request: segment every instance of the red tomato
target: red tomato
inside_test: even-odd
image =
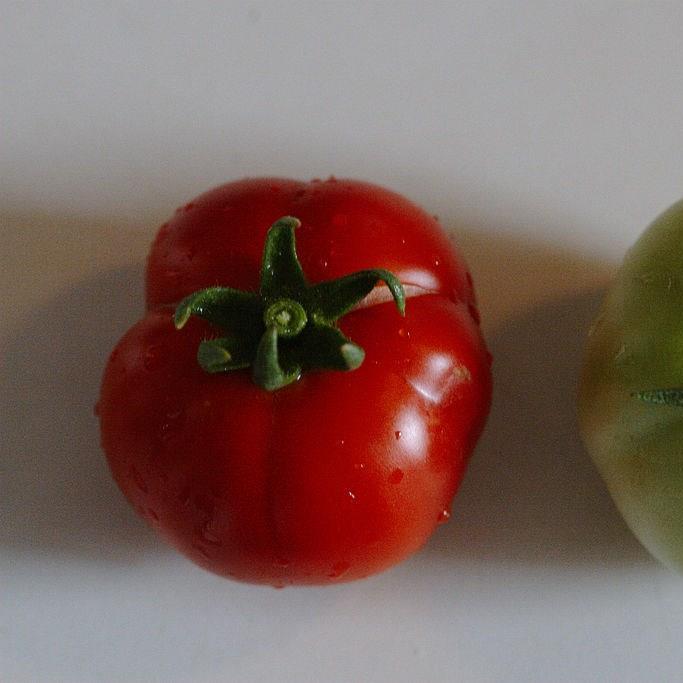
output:
[[[391,566],[422,546],[438,523],[446,519],[470,453],[484,425],[490,401],[490,357],[481,336],[469,272],[434,219],[399,195],[369,184],[346,180],[307,183],[280,179],[252,179],[217,187],[184,207],[161,228],[149,256],[147,276],[148,314],[122,338],[111,356],[103,380],[99,409],[103,446],[116,481],[135,508],[177,548],[206,569],[240,580],[274,585],[317,584],[362,578]],[[209,375],[196,361],[199,343],[220,335],[211,323],[193,317],[181,331],[174,328],[172,311],[181,299],[205,287],[224,286],[257,292],[265,236],[272,223],[289,214],[301,220],[295,243],[304,274],[310,284],[341,277],[360,269],[387,268],[404,284],[408,298],[403,318],[392,301],[372,303],[380,287],[339,322],[340,331],[365,351],[365,361],[353,371],[313,371],[272,392],[256,385],[247,369]]]

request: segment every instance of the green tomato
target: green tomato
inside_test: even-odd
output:
[[[589,333],[579,392],[579,420],[584,441],[616,504],[627,523],[645,547],[664,564],[683,572],[683,204],[682,200],[656,219],[629,251]]]

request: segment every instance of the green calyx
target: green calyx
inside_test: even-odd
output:
[[[405,315],[405,293],[399,280],[390,272],[380,269],[363,270],[340,278],[311,285],[306,280],[296,253],[294,231],[301,224],[297,218],[283,216],[269,228],[263,253],[259,292],[247,292],[226,287],[212,287],[195,292],[182,300],[176,309],[174,319],[176,328],[181,329],[192,315],[202,318],[225,331],[225,336],[201,342],[196,356],[200,365],[207,373],[219,373],[251,367],[253,380],[259,386],[270,391],[281,388],[299,379],[304,372],[316,370],[354,370],[363,363],[364,350],[345,336],[336,325],[337,321],[367,296],[380,280],[389,288],[400,314]]]

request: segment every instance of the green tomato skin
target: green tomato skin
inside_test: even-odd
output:
[[[652,555],[670,567],[683,573],[683,407],[647,403],[633,394],[640,391],[683,387],[683,204],[682,200],[657,218],[629,251],[589,333],[579,389],[579,420],[583,439],[616,504],[630,528]]]

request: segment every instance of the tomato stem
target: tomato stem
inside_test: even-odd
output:
[[[276,328],[278,335],[286,338],[295,336],[301,332],[307,323],[307,317],[306,312],[301,304],[291,299],[280,299],[268,306],[264,314],[264,323],[267,328],[272,326]]]
[[[391,272],[381,269],[369,269],[312,285],[307,282],[296,253],[295,230],[301,223],[298,219],[287,216],[275,222],[268,231],[263,252],[259,292],[247,292],[227,287],[211,287],[193,293],[181,301],[176,308],[174,320],[177,329],[182,329],[192,315],[204,319],[226,332],[226,336],[204,340],[198,348],[197,361],[207,373],[222,373],[252,366],[252,378],[258,386],[270,391],[281,388],[299,379],[304,372],[323,369],[354,370],[362,364],[365,355],[362,348],[347,338],[337,327],[337,321],[370,293],[380,280],[387,285],[401,315],[405,315],[405,294],[402,284]]]

